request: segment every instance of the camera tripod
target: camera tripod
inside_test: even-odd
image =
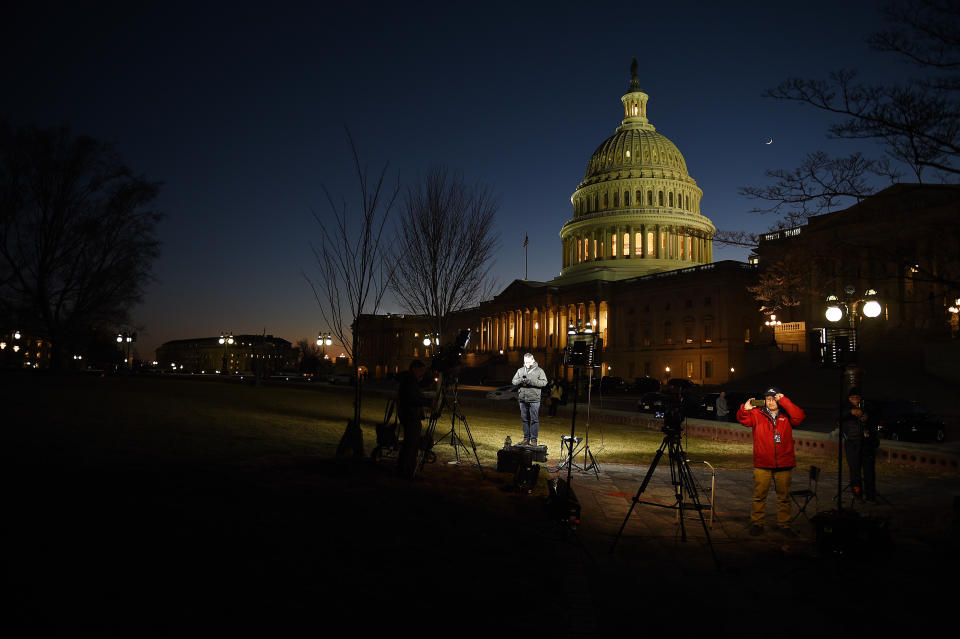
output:
[[[636,494],[632,499],[632,503],[612,545],[610,551],[613,552],[634,509],[638,503],[678,510],[682,541],[686,542],[685,509],[694,508],[699,516],[713,560],[719,570],[720,564],[714,549],[707,524],[703,514],[704,507],[700,502],[695,482],[683,449],[680,434],[678,423],[676,429],[664,427],[665,436]],[[668,505],[640,499],[666,449],[670,466],[671,484],[675,489],[676,503]],[[685,503],[684,498],[685,494],[690,501]]]
[[[432,445],[439,444],[449,438],[450,445],[453,447],[455,459],[451,464],[461,464],[460,447],[466,453],[468,449],[467,445],[457,432],[457,421],[461,423],[465,432],[476,461],[476,465],[480,471],[481,477],[485,478],[482,466],[479,459],[475,442],[466,419],[458,409],[458,394],[459,376],[454,376],[452,409],[451,416],[451,429],[434,441]],[[425,436],[426,440],[431,441],[446,402],[446,388],[443,382],[443,377],[441,372],[440,400],[437,402],[438,410],[431,416]]]

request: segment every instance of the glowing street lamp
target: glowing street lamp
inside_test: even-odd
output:
[[[230,371],[229,369],[228,346],[233,345],[235,342],[232,332],[222,331],[217,342],[224,346],[224,350],[222,360],[222,364],[221,368],[222,374],[229,375]]]
[[[829,295],[826,299],[824,315],[827,320],[835,323],[841,321],[846,314],[850,329],[855,329],[863,317],[876,318],[880,316],[883,309],[878,297],[878,292],[874,289],[867,289],[862,296],[857,296],[855,286],[847,285],[844,289],[844,298],[842,299],[836,295]]]

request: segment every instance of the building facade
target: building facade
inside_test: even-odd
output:
[[[168,341],[156,349],[157,369],[164,371],[209,374],[267,373],[281,370],[295,365],[290,341],[269,335],[235,335],[232,344],[218,337],[194,338]]]
[[[955,362],[960,289],[960,185],[896,184],[844,210],[810,218],[805,225],[762,235],[757,251],[761,283],[774,285],[782,279],[769,273],[793,272],[798,275],[782,284],[794,288],[795,307],[785,312],[785,318],[804,325],[811,341],[819,331],[844,329],[849,323],[849,314],[832,323],[825,316],[827,296],[834,295],[855,315],[860,349],[884,353],[920,367],[944,357]],[[864,318],[852,304],[862,299],[868,290],[883,308],[878,318]]]

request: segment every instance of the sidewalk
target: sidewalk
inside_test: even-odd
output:
[[[752,470],[716,470],[715,517],[709,535],[720,566],[714,563],[701,522],[694,511],[688,511],[686,525],[687,542],[681,542],[676,511],[640,503],[635,507],[614,550],[610,550],[649,467],[604,464],[600,453],[601,477],[573,471],[571,482],[581,506],[581,523],[575,533],[584,555],[578,567],[589,572],[585,578],[596,587],[589,593],[599,616],[594,621],[599,627],[618,628],[634,608],[650,612],[639,626],[676,631],[671,615],[683,630],[746,632],[752,627],[776,627],[778,635],[821,634],[825,623],[884,629],[915,627],[917,610],[948,610],[939,606],[954,606],[952,586],[939,586],[958,566],[958,514],[955,506],[960,496],[960,478],[943,479],[915,478],[878,481],[878,493],[890,502],[882,505],[855,504],[854,509],[865,518],[874,517],[889,526],[893,547],[845,556],[817,553],[814,527],[801,516],[793,525],[799,536],[792,540],[775,530],[775,491],[768,496],[766,533],[755,538],[749,534],[749,512],[752,495]],[[669,505],[675,504],[668,459],[664,455],[641,499]],[[836,473],[823,471],[818,487],[819,504],[811,503],[807,510],[811,516],[835,507]],[[701,464],[690,463],[704,504],[710,501],[710,472]],[[792,489],[807,488],[807,468],[794,470]],[[852,505],[847,493],[843,507]]]

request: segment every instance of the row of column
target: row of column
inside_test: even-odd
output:
[[[712,242],[707,238],[677,229],[671,226],[641,224],[636,226],[631,225],[597,228],[585,232],[568,235],[563,241],[563,268],[588,261],[618,259],[672,259],[700,264],[712,262]]]
[[[597,319],[596,331],[606,338],[608,315],[607,302],[601,302],[599,307],[593,302],[559,306],[538,307],[531,309],[520,309],[501,312],[492,316],[484,317],[481,321],[480,351],[497,352],[512,349],[525,349],[566,348],[567,327],[571,321],[586,323]]]

